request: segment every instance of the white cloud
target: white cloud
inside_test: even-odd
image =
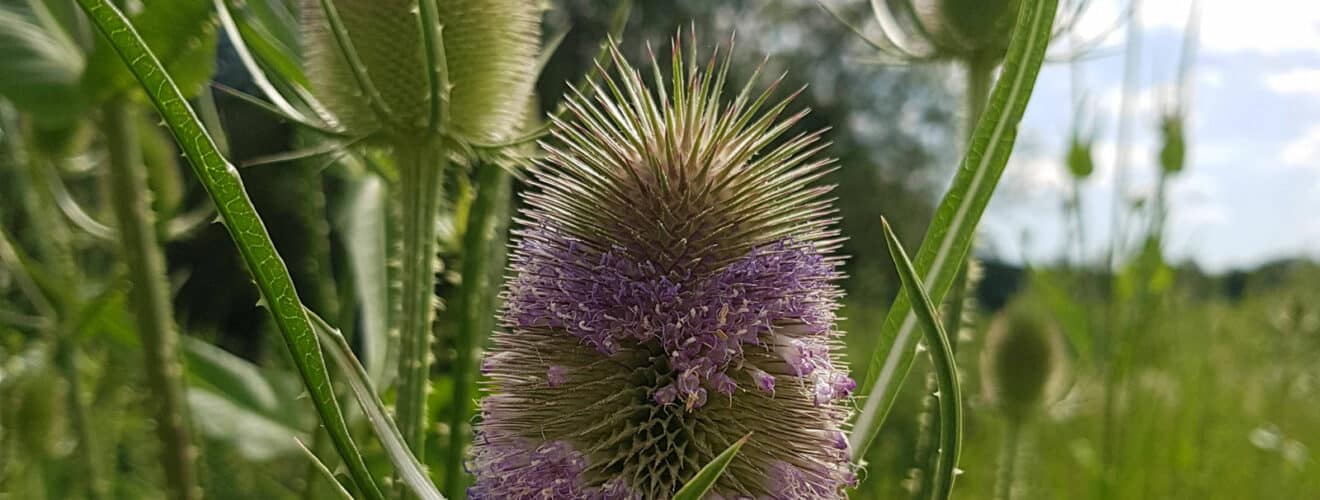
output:
[[[1320,94],[1320,69],[1314,68],[1295,68],[1289,70],[1268,75],[1264,78],[1266,87],[1274,92],[1286,94]]]
[[[1210,51],[1276,53],[1288,51],[1311,51],[1320,46],[1320,2],[1293,0],[1258,0],[1251,2],[1236,0],[1202,0],[1201,5],[1201,23],[1200,36],[1202,45]],[[1146,27],[1181,29],[1187,24],[1190,0],[1158,0],[1142,2],[1142,22]]]
[[[1071,180],[1059,158],[1052,156],[1037,155],[1025,158],[1016,159],[1006,168],[1002,185],[1017,194],[1028,196],[1037,196],[1064,192],[1070,188]]]
[[[1313,125],[1303,134],[1284,145],[1280,153],[1280,158],[1284,164],[1301,167],[1320,168],[1320,125]]]

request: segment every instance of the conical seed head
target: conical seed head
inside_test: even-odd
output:
[[[933,42],[943,51],[954,57],[986,57],[996,60],[1002,57],[1008,47],[1014,20],[1022,0],[911,0],[920,20],[930,32]]]
[[[1029,419],[1046,403],[1055,397],[1061,385],[1065,362],[1062,341],[1058,333],[1046,319],[1015,305],[1004,311],[992,324],[981,358],[981,377],[986,398],[1010,419],[1019,420]]]
[[[825,188],[812,185],[830,163],[812,158],[821,147],[814,134],[782,137],[801,114],[781,118],[785,106],[746,91],[730,101],[720,99],[728,64],[700,69],[675,56],[670,84],[656,83],[652,91],[615,50],[616,74],[588,94],[569,96],[570,120],[556,122],[547,157],[534,171],[511,263],[514,274],[506,288],[501,326],[481,367],[489,379],[470,466],[477,478],[469,494],[475,498],[666,498],[719,453],[749,432],[752,436],[713,489],[720,497],[837,498],[854,479],[843,431],[855,383],[837,366],[834,315],[838,300],[835,216]]]
[[[516,136],[522,120],[526,98],[531,94],[537,75],[534,70],[539,53],[541,8],[539,2],[528,0],[438,0],[438,5],[450,82],[452,89],[449,100],[450,122],[459,134],[472,140],[497,141]]]
[[[429,90],[416,0],[333,0],[333,5],[342,20],[350,41],[395,123],[408,124],[425,123]],[[320,98],[343,127],[353,133],[365,133],[377,131],[384,125],[369,105],[368,97],[355,79],[327,19],[321,0],[302,0],[303,11],[302,25],[307,71],[313,92]]]
[[[342,20],[349,39],[390,116],[381,118],[370,106],[368,96],[355,78],[326,16],[321,0],[303,0],[302,30],[306,49],[307,68],[314,92],[345,129],[354,134],[374,133],[387,126],[396,134],[410,136],[425,129],[429,119],[430,79],[417,0],[330,0]],[[526,0],[436,0],[450,93],[448,126],[467,140],[496,141],[515,136],[536,75],[533,69],[539,53],[541,4]]]

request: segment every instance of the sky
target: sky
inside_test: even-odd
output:
[[[1165,252],[1174,262],[1192,261],[1210,271],[1250,267],[1278,258],[1304,256],[1320,258],[1320,2],[1309,0],[1201,0],[1199,47],[1192,71],[1187,166],[1169,184],[1170,210]],[[1061,256],[1067,238],[1060,204],[1073,188],[1062,162],[1073,118],[1069,64],[1054,62],[1043,68],[1020,130],[1018,146],[984,218],[979,253],[1011,261],[1049,262]],[[1173,100],[1190,0],[1145,0],[1141,6],[1139,89],[1131,121],[1132,144],[1124,199],[1147,197],[1154,191],[1160,137],[1156,128],[1161,108]],[[1088,259],[1099,258],[1107,244],[1115,186],[1115,140],[1122,81],[1125,29],[1119,28],[1080,66],[1088,113],[1098,122],[1095,150],[1096,171],[1082,186]],[[1099,38],[1124,10],[1128,0],[1094,0],[1078,31],[1085,39]],[[1057,43],[1052,52],[1066,53],[1066,43]]]

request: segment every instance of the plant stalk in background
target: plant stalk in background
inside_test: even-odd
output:
[[[451,418],[449,424],[451,429],[445,477],[448,495],[459,499],[467,486],[463,466],[470,437],[466,432],[456,432],[466,426],[470,417],[476,379],[474,366],[479,356],[479,349],[494,324],[495,305],[494,282],[500,277],[496,273],[503,269],[505,249],[505,228],[501,227],[508,218],[511,184],[510,172],[498,165],[478,164],[477,194],[469,213],[463,239],[462,287],[455,304],[458,310],[460,331],[456,332]]]
[[[197,453],[192,444],[188,413],[184,395],[183,371],[178,350],[179,341],[166,275],[164,255],[155,230],[155,219],[150,207],[152,196],[147,184],[145,167],[142,161],[134,115],[130,105],[121,101],[105,105],[102,110],[103,128],[109,153],[108,176],[111,187],[110,196],[117,222],[118,236],[132,283],[130,299],[144,354],[143,360],[151,393],[150,400],[155,409],[155,427],[162,446],[160,463],[164,470],[171,498],[185,500],[200,498],[201,492],[196,483],[195,461]]]

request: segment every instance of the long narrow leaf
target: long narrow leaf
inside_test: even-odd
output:
[[[224,0],[215,0],[215,7],[221,26],[232,45],[236,54],[255,85],[260,89],[266,98],[280,111],[289,117],[306,120],[302,113],[292,106],[271,83],[248,49],[246,41],[240,33],[229,6]]]
[[[1058,0],[1035,0],[1023,3],[1000,78],[993,91],[986,111],[976,126],[968,152],[940,206],[917,254],[915,265],[936,304],[943,300],[968,252],[975,229],[1004,169],[1016,139],[1017,128],[1033,89],[1050,37]],[[865,399],[850,439],[855,459],[860,460],[879,431],[913,363],[915,342],[912,334],[917,322],[910,303],[905,295],[900,295],[889,311],[861,393]]]
[[[330,483],[334,486],[333,490],[340,499],[345,500],[354,500],[352,496],[344,487],[325,463],[313,452],[300,440],[296,440],[297,445],[306,457],[311,461],[315,468],[321,475],[324,480]]]
[[[704,497],[736,456],[743,445],[747,442],[752,434],[747,434],[718,455],[709,463],[705,466],[672,497],[673,500],[698,500]]]
[[[247,195],[237,169],[224,159],[173,81],[139,35],[120,11],[105,0],[77,0],[99,31],[105,36],[139,82],[173,134],[216,207],[257,284],[265,304],[269,307],[323,423],[358,487],[369,499],[383,498],[350,434],[332,388],[317,340],[291,280],[287,267],[277,252],[265,227]]]
[[[938,318],[936,309],[920,281],[917,273],[897,237],[886,220],[882,218],[882,228],[892,257],[898,270],[905,294],[911,303],[915,304],[914,311],[925,333],[925,338],[933,364],[938,390],[937,394],[939,414],[939,444],[937,464],[934,470],[930,499],[945,500],[950,497],[957,470],[957,465],[962,439],[962,414],[961,397],[956,364],[950,340]]]
[[[445,500],[429,478],[424,467],[411,452],[394,421],[388,417],[388,413],[366,371],[353,353],[345,337],[313,312],[306,311],[312,320],[319,338],[328,348],[332,360],[339,367],[388,456],[398,472],[400,478],[420,500]]]

